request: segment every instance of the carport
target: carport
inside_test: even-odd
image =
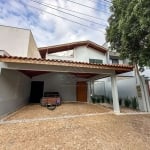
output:
[[[116,81],[116,75],[122,73],[128,72],[133,70],[132,66],[123,65],[119,65],[115,64],[116,65],[102,64],[94,64],[90,63],[78,62],[62,60],[51,60],[32,58],[21,57],[5,56],[0,56],[0,60],[1,64],[0,73],[3,69],[10,70],[15,70],[20,72],[33,78],[33,77],[37,75],[50,73],[63,74],[71,75],[78,79],[80,79],[76,81],[76,86],[77,98],[76,96],[77,101],[85,101],[90,99],[90,93],[88,87],[84,86],[87,84],[88,86],[89,82],[96,80],[94,79],[101,79],[107,77],[111,77],[111,81],[113,101],[113,106],[114,112],[119,113],[120,111],[118,99],[118,93]],[[86,90],[88,94],[83,94],[85,93]],[[31,79],[30,81],[35,81]],[[14,87],[15,89],[15,84]]]

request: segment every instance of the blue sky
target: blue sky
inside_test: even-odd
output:
[[[102,45],[105,41],[105,29],[108,24],[107,20],[110,14],[109,9],[110,4],[103,0],[70,0],[88,6],[92,8],[89,8],[84,6],[78,5],[68,0],[35,0],[41,3],[46,4],[50,4],[50,8],[34,2],[31,0],[0,0],[0,25],[14,26],[16,27],[29,29],[31,30],[36,41],[38,47],[64,43],[83,40],[90,40],[98,44]],[[70,13],[79,17],[87,19],[85,20],[63,13],[55,9],[57,9]],[[76,11],[89,15],[90,16],[86,16],[62,9],[60,7],[71,10]],[[90,27],[89,28],[67,21],[68,19]],[[61,19],[55,16],[60,16],[67,19]],[[34,7],[39,9],[32,8]],[[48,14],[50,13],[55,15]],[[88,17],[93,16],[95,17]]]

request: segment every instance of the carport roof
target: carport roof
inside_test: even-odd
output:
[[[133,66],[126,65],[110,64],[99,64],[83,62],[79,62],[66,60],[47,59],[35,58],[22,57],[12,56],[0,56],[0,62],[11,63],[29,64],[36,64],[43,65],[56,66],[75,67],[84,68],[95,69],[112,70],[116,72],[116,74],[118,74],[128,72],[133,70]]]

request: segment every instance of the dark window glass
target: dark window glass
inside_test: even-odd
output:
[[[103,60],[99,59],[89,59],[89,63],[102,64],[103,62]]]
[[[117,59],[112,59],[112,64],[119,64],[119,60]]]

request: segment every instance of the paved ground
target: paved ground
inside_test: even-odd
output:
[[[70,114],[75,117],[71,117],[67,114],[66,118],[61,117],[58,115],[52,120],[53,115],[46,118],[45,120],[31,119],[32,117],[23,116],[23,118],[30,119],[27,122],[13,123],[0,124],[0,149],[9,150],[31,150],[36,149],[45,150],[82,150],[97,150],[101,149],[112,150],[150,150],[150,115],[128,115],[118,116],[111,114],[104,113],[110,111],[104,108],[99,112],[98,111],[99,106],[87,105],[76,105],[76,106],[83,107],[83,112],[79,109],[75,108],[75,105],[72,107],[68,103],[69,109],[74,113]],[[12,119],[21,119],[21,114],[17,113],[11,116],[8,120],[13,122]],[[62,105],[55,110],[48,113],[54,113],[60,109],[68,105]],[[45,113],[41,111],[41,115],[37,115],[40,119],[43,114]],[[94,111],[90,111],[90,107],[95,108]],[[85,115],[90,113],[94,113],[91,116]],[[37,113],[32,113],[31,116],[33,116]],[[33,106],[32,108],[37,108],[37,106]],[[22,113],[25,108],[19,112]],[[47,119],[51,117],[51,120]],[[34,112],[33,110],[29,113]],[[46,113],[45,117],[48,115]],[[18,118],[13,118],[15,116]],[[77,112],[75,111],[80,110]]]
[[[103,113],[112,111],[112,109],[104,107],[99,105],[95,105],[84,103],[66,103],[59,106],[53,111],[48,110],[46,107],[41,107],[39,104],[35,105],[28,105],[17,111],[13,114],[9,115],[6,120],[27,119],[39,118],[52,117],[66,116],[75,115],[87,114],[94,113]]]

